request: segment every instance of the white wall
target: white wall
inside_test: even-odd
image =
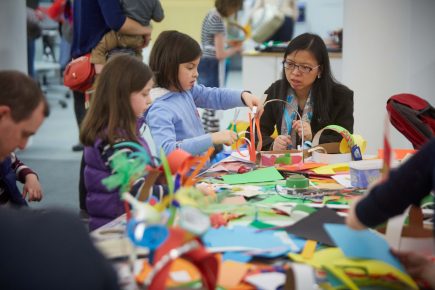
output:
[[[294,34],[296,36],[306,32],[309,32],[317,34],[323,38],[328,37],[329,32],[343,27],[343,0],[300,0],[296,3],[305,5],[305,14],[306,18],[304,23],[296,23]]]
[[[382,148],[383,125],[386,114],[385,104],[387,99],[394,94],[407,92],[416,94],[434,104],[435,100],[435,18],[433,14],[435,10],[435,0],[385,0],[381,1],[373,0],[347,0],[343,2],[344,14],[343,25],[344,29],[343,58],[343,83],[355,91],[355,124],[354,131],[362,135],[368,142],[368,152],[374,153],[376,148]],[[400,133],[391,127],[391,136],[392,146],[396,148],[412,148],[410,142]]]
[[[19,0],[0,0],[0,70],[8,69],[12,69],[21,71],[27,74],[27,53],[26,30],[26,10],[25,1]]]

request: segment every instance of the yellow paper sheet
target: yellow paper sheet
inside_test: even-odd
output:
[[[349,172],[350,168],[349,167],[349,163],[335,163],[337,164],[332,164],[312,169],[316,174],[322,174],[331,175],[336,174],[339,172]]]

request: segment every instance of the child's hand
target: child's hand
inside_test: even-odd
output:
[[[311,141],[313,137],[311,128],[310,123],[306,122],[307,121],[294,120],[292,124],[292,129],[296,131],[301,138],[302,136],[302,127],[303,125],[304,140],[307,141]]]
[[[257,107],[257,115],[260,117],[263,112],[263,102],[257,97],[246,91],[245,90],[242,94],[242,98],[244,102],[248,107],[252,109],[253,105]]]
[[[235,49],[235,51],[239,52],[242,51],[243,47],[243,42],[238,40],[231,40],[233,41],[229,41],[228,44]]]
[[[234,47],[238,47],[240,50],[243,46],[243,40],[233,39],[229,40],[227,40],[228,45]]]
[[[273,150],[285,150],[289,147],[288,146],[292,144],[291,137],[287,135],[280,135],[276,137],[273,144]]]
[[[25,178],[25,183],[23,189],[22,195],[25,200],[28,196],[28,200],[29,202],[34,201],[39,201],[42,199],[43,195],[42,189],[37,177],[35,174],[27,174]]]
[[[232,145],[237,139],[237,135],[235,132],[228,130],[225,130],[214,133],[211,133],[212,143],[215,144],[219,144]]]

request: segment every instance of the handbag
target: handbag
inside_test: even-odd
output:
[[[251,17],[252,39],[257,42],[261,43],[265,41],[273,35],[282,25],[284,23],[285,17],[284,13],[279,9],[280,5],[265,4],[263,0],[263,4],[253,12]]]
[[[78,58],[72,60],[66,67],[64,73],[64,85],[68,87],[74,91],[85,92],[92,87],[94,80],[95,74],[95,70],[94,66],[90,61],[90,52]]]

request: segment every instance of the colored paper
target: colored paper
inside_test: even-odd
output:
[[[308,240],[305,244],[305,245],[301,254],[303,258],[308,259],[312,258],[313,255],[315,251],[317,246],[317,242],[312,240]]]
[[[202,239],[207,248],[216,247],[222,248],[223,247],[236,247],[245,248],[250,251],[250,254],[254,256],[270,257],[271,258],[283,255],[290,251],[290,247],[282,242],[280,238],[275,236],[273,231],[259,231],[255,228],[243,226],[235,226],[231,228],[222,227],[215,229],[210,229],[203,235]]]
[[[347,188],[352,187],[351,182],[350,174],[342,174],[338,175],[333,175],[332,178],[340,184]]]
[[[397,278],[415,289],[417,288],[414,281],[406,274],[393,267],[390,265],[380,261],[363,259],[348,259],[339,248],[326,248],[321,250],[316,251],[311,259],[305,259],[299,254],[289,253],[289,258],[295,262],[308,264],[318,269],[325,269],[332,273],[337,278],[348,287],[355,284],[348,278],[345,272],[352,273],[361,274],[361,271],[367,271],[367,275],[382,276],[388,276],[393,275]]]
[[[291,260],[295,262],[301,263],[305,263],[318,269],[320,269],[325,265],[331,264],[332,262],[344,257],[344,256],[342,252],[339,248],[326,248],[315,252],[313,257],[309,259],[304,258],[301,254],[289,253],[288,255]]]
[[[317,174],[334,175],[340,172],[349,172],[350,168],[349,167],[349,163],[335,163],[337,164],[332,164],[325,166],[318,167],[311,170],[313,171]]]
[[[187,271],[173,271],[169,273],[170,279],[176,282],[183,283],[189,282],[193,280],[192,279]]]
[[[401,160],[405,158],[408,154],[413,154],[417,151],[416,150],[410,149],[392,149],[393,153],[396,160]],[[378,158],[383,159],[384,151],[384,149],[378,149]]]
[[[277,195],[272,195],[258,202],[260,204],[268,204],[283,203],[281,202],[288,203],[304,203],[304,200],[300,198],[297,197],[295,198],[288,196],[284,196],[276,194]]]
[[[267,273],[263,273],[252,275],[249,276],[245,278],[245,281],[257,287],[255,288],[257,289],[270,290],[275,290],[279,288],[280,286],[284,285],[286,279],[286,275],[284,273],[278,272],[271,272]]]
[[[240,150],[240,153],[236,151],[233,151],[230,156],[232,158],[229,160],[235,160],[244,162],[249,163],[253,163],[250,159],[249,151],[247,149],[245,150]]]
[[[305,246],[306,240],[304,239],[291,234],[288,234],[287,232],[288,237],[291,241],[295,245],[297,249],[292,249],[293,252],[300,252],[303,248]]]
[[[246,203],[246,201],[244,197],[240,195],[237,196],[227,197],[222,200],[221,203],[221,204],[234,205],[238,205]]]
[[[325,230],[323,226],[326,223],[333,223],[344,224],[344,218],[339,216],[335,211],[327,208],[320,208],[319,210],[305,218],[302,219],[290,226],[285,228],[287,232],[310,240],[314,240],[327,245],[334,246],[336,245]]]
[[[265,223],[257,219],[255,219],[255,220],[251,222],[250,226],[258,229],[262,229],[273,228],[276,226],[271,224]]]
[[[287,171],[302,171],[306,170],[323,166],[328,165],[325,163],[297,163],[299,164],[285,165],[281,165],[277,168],[280,170]]]
[[[242,252],[230,251],[226,252],[224,252],[222,256],[222,260],[225,261],[230,260],[228,261],[233,261],[242,263],[246,263],[252,260],[253,257]]]
[[[344,256],[340,259],[334,260],[334,266],[339,269],[344,270],[344,272],[353,272],[356,274],[360,274],[360,268],[366,268],[369,274],[374,275],[384,276],[388,276],[393,275],[399,280],[408,285],[413,289],[418,289],[418,287],[409,275],[390,265],[381,261],[376,260],[358,259],[349,259]]]
[[[265,182],[281,180],[284,178],[278,171],[275,167],[268,167],[266,168],[259,169],[246,173],[242,174],[238,174],[226,175],[222,177],[225,183],[230,184],[239,184],[252,183]]]
[[[219,269],[218,285],[227,288],[231,288],[236,286],[240,283],[247,272],[250,266],[245,263],[241,263],[227,260],[222,263]]]
[[[352,258],[373,259],[382,261],[393,266],[403,272],[406,270],[404,268],[397,259],[391,254],[389,246],[384,238],[370,230],[363,230],[359,231],[353,230],[344,225],[334,224],[325,224],[324,227],[334,241],[342,250],[347,257]]]

